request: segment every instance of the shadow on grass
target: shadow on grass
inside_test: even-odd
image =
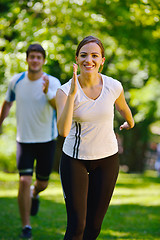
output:
[[[143,188],[148,186],[148,187],[152,184],[158,184],[159,186],[160,182],[160,177],[152,176],[147,176],[139,174],[124,174],[124,180],[123,178],[123,174],[121,174],[122,178],[122,179],[119,180],[116,185],[117,187],[130,188],[130,189],[132,188],[134,189],[142,187]]]
[[[108,240],[106,239],[115,240],[117,239],[122,240],[156,240],[160,239],[160,206],[152,206],[152,201],[149,206],[144,206],[139,201],[136,205],[132,199],[132,204],[125,203],[121,204],[111,204],[104,219],[101,232],[97,240]],[[54,194],[46,197],[41,195],[40,211],[37,216],[31,218],[31,222],[33,230],[33,240],[62,240],[63,238],[66,226],[66,211],[61,196]],[[6,197],[0,197],[0,240],[19,240],[18,236],[21,230],[21,223],[18,210],[17,197]],[[124,188],[124,192],[128,188],[133,190],[133,196],[138,187],[144,196],[143,189],[150,191],[151,187],[156,186],[155,191],[159,189],[160,178],[155,177],[152,173],[148,176],[136,174],[124,174],[122,173],[117,183],[117,188]],[[2,181],[1,189],[6,188],[11,189],[17,187],[17,181],[7,175],[7,181]],[[51,189],[53,186],[60,187],[59,180],[59,175],[52,174],[50,184]],[[129,191],[129,195],[126,197],[128,201],[131,194]]]
[[[151,240],[159,239],[160,235],[160,207],[158,206],[143,206],[136,204],[138,205],[128,205],[124,204],[126,205],[112,205],[110,206],[106,215],[103,222],[101,233],[98,239],[100,240],[105,239],[116,239],[127,240],[131,239],[140,240],[148,240],[153,239]]]
[[[31,221],[33,237],[33,240],[59,240],[63,239],[64,232],[66,224],[66,215],[65,208],[64,204],[62,204],[47,200],[41,198],[40,208],[39,212],[37,216],[31,217]],[[0,198],[0,209],[1,207],[0,216],[0,240],[18,240],[21,229],[21,223],[19,215],[17,202],[17,198],[10,198],[4,197],[6,198]]]
[[[159,219],[160,219],[159,215],[160,211],[159,206],[151,206],[129,205],[111,205],[108,210],[103,223],[101,233],[98,240],[113,239],[130,240],[128,239],[143,240],[157,239],[160,235]],[[33,240],[62,240],[64,233],[66,225],[66,216],[65,207],[63,203],[58,203],[48,200],[41,198],[40,210],[37,216],[31,217],[31,221],[33,229]],[[0,240],[14,240],[18,239],[18,235],[21,229],[20,220],[18,211],[17,200],[16,198],[9,198],[0,198],[1,213],[0,216]]]

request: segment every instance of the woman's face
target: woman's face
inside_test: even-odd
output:
[[[103,57],[102,59],[102,54],[101,49],[98,44],[94,43],[96,42],[91,42],[86,44],[80,49],[78,57],[76,55],[76,63],[79,65],[81,73],[87,73],[92,74],[98,73],[100,66],[102,66],[104,64],[105,58]]]

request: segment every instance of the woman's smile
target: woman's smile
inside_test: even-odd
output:
[[[104,58],[102,57],[101,48],[96,43],[92,42],[91,43],[85,44],[81,49],[79,53],[78,57],[76,57],[76,61],[79,66],[81,71],[83,72],[84,71],[90,72],[94,70],[94,72],[96,71],[98,73],[100,67],[104,62]]]

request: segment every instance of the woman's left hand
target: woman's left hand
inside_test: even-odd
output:
[[[124,122],[120,127],[119,129],[121,130],[126,129],[127,130],[131,129],[130,124],[129,126],[128,122]]]

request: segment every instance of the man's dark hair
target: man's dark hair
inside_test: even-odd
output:
[[[42,54],[45,60],[46,54],[44,48],[39,44],[31,44],[28,48],[26,52],[26,54],[28,59],[29,53],[35,51],[33,52],[38,52],[42,53]]]

